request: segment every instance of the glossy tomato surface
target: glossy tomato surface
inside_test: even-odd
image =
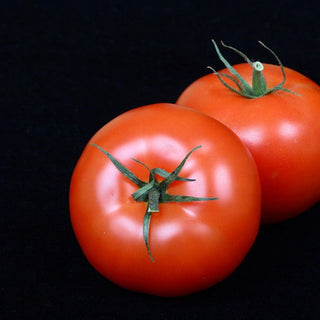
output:
[[[233,130],[247,146],[255,159],[261,180],[262,198],[262,223],[272,223],[282,221],[297,215],[308,209],[320,199],[320,87],[313,81],[301,74],[291,69],[285,68],[286,80],[284,87],[299,95],[283,91],[279,91],[254,99],[249,99],[232,92],[221,84],[216,75],[209,73],[188,86],[178,99],[176,103],[194,108],[220,121]],[[268,88],[278,85],[282,80],[282,74],[279,66],[265,64],[263,72]],[[251,84],[252,67],[246,63],[233,66],[247,82]],[[219,72],[231,75],[229,71],[225,69]]]
[[[189,294],[209,287],[225,278],[241,263],[255,240],[260,222],[261,196],[259,179],[256,167],[251,155],[241,141],[231,130],[212,118],[189,108],[164,103],[160,103],[131,110],[117,117],[105,125],[93,136],[84,150],[73,172],[70,189],[70,208],[72,225],[77,239],[85,255],[94,268],[111,281],[127,289],[162,296],[176,296]],[[159,204],[159,211],[152,214],[150,226],[150,248],[155,261],[151,261],[144,242],[142,225],[147,206],[145,202],[135,202],[131,195],[138,187],[122,174],[105,155],[90,143],[95,143],[112,155],[142,180],[148,181],[149,171],[131,158],[144,162],[150,168],[161,168],[171,173],[191,149],[199,145],[203,146],[191,154],[179,175],[185,178],[193,178],[197,181],[175,181],[168,187],[168,193],[201,197],[218,197],[218,200],[181,203],[171,202]]]

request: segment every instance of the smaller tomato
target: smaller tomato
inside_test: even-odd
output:
[[[280,222],[300,214],[316,203],[320,198],[320,146],[319,142],[320,132],[320,87],[314,82],[303,75],[291,69],[283,67],[278,57],[271,50],[281,66],[251,62],[244,54],[233,48],[226,46],[238,52],[249,63],[243,63],[231,66],[221,54],[215,42],[215,47],[220,58],[226,64],[226,69],[206,75],[195,81],[187,87],[177,100],[177,104],[188,106],[200,111],[222,122],[236,133],[249,149],[256,162],[260,176],[262,192],[262,223],[269,223]]]
[[[171,104],[161,103],[130,110],[110,121],[93,136],[85,148],[73,172],[70,188],[70,212],[72,225],[77,239],[85,255],[94,268],[111,281],[127,289],[162,296],[176,296],[189,294],[209,287],[224,279],[240,264],[250,249],[256,237],[260,222],[260,182],[255,164],[249,151],[232,131],[216,120],[192,109]]]

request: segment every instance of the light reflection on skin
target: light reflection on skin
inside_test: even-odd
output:
[[[291,139],[290,140],[296,136],[299,130],[298,129],[297,125],[294,124],[290,122],[283,122],[279,127],[279,132],[281,136],[287,139]]]
[[[181,222],[180,225],[178,221],[177,223],[169,222],[171,223],[163,223],[163,224],[158,226],[157,231],[157,237],[160,241],[164,241],[168,239],[172,238],[176,236],[182,232],[181,227],[182,229]]]
[[[130,183],[126,184],[118,185],[118,179],[109,179],[114,176],[114,170],[118,170],[112,166],[114,165],[107,165],[103,171],[101,171],[99,176],[96,182],[96,190],[97,198],[102,208],[106,208],[105,212],[112,213],[116,211],[123,205],[119,198],[123,198],[124,194],[128,194],[128,198],[134,191]],[[110,161],[107,158],[106,156],[106,161]],[[120,176],[122,174],[119,172]]]
[[[180,220],[177,220],[176,223],[173,221],[159,225],[158,226],[156,230],[156,236],[159,241],[167,241],[176,237],[180,234],[187,232],[190,232],[190,234],[194,234],[203,235],[207,233],[210,229],[207,225],[196,220],[190,219],[189,223],[189,227],[186,223],[186,220],[182,225]]]
[[[247,144],[252,145],[258,145],[262,142],[263,142],[264,137],[264,133],[262,129],[260,128],[254,127],[250,127],[252,128],[246,128],[242,130],[239,132],[238,133],[242,140],[246,142]]]
[[[249,145],[260,145],[266,141],[266,137],[263,128],[255,127],[249,127],[251,128],[246,128],[238,132],[238,134],[245,143]],[[281,137],[286,139],[291,140],[299,133],[299,129],[297,124],[290,122],[281,122],[283,123],[275,124],[274,129],[274,136],[276,140],[277,135],[278,133],[278,137]]]
[[[190,167],[186,165],[187,168],[182,168],[186,170],[182,170],[181,176],[193,179],[195,179],[195,181],[193,181],[185,182],[183,186],[185,190],[184,192],[186,195],[198,197],[207,197],[212,196],[208,194],[208,185],[206,176],[202,171],[197,169],[196,167],[196,163],[197,162],[193,163],[190,158]],[[176,193],[176,191],[173,192]]]
[[[141,222],[133,218],[131,218],[124,213],[123,215],[121,214],[117,215],[115,218],[110,221],[111,225],[110,224],[110,229],[114,231],[114,233],[119,234],[126,234],[127,236],[132,235],[133,239],[138,234],[142,233],[142,227]]]
[[[184,208],[184,212],[191,218],[196,218],[198,214],[196,211],[190,208],[187,207],[189,206],[185,206]]]
[[[153,168],[153,162],[157,163],[160,158],[161,161],[164,157],[169,162],[172,154],[172,161],[176,162],[176,154],[181,154],[182,156],[181,160],[190,150],[186,150],[184,145],[180,141],[176,141],[176,140],[169,136],[159,134],[148,138],[144,137],[140,139],[134,139],[134,141],[129,140],[124,144],[116,148],[113,152],[113,156],[119,159],[125,159],[136,158],[136,159],[144,162],[145,160],[141,158],[147,155],[148,160],[149,161],[145,163],[149,168]],[[163,150],[167,150],[164,154]]]
[[[229,169],[226,165],[223,164],[217,165],[214,171],[214,181],[217,181],[219,185],[215,189],[219,190],[219,194],[217,196],[221,198],[221,195],[223,195],[223,199],[228,199],[232,194],[232,183],[230,175]]]

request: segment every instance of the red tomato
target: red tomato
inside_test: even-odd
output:
[[[212,73],[204,76],[192,83],[178,98],[177,103],[194,108],[220,121],[233,130],[247,146],[255,159],[260,176],[262,193],[262,223],[272,223],[282,221],[297,215],[308,209],[320,199],[320,88],[316,83],[299,73],[288,68],[284,68],[286,79],[284,87],[296,93],[280,90],[255,98],[247,98],[233,92],[223,86],[216,74]],[[282,83],[283,77],[280,66],[265,64],[263,73],[268,89]],[[250,85],[253,69],[248,62],[232,66]],[[233,89],[239,89],[227,76],[221,76]],[[233,76],[227,68],[218,73]]]
[[[77,239],[85,255],[94,268],[111,281],[125,288],[141,292],[162,296],[175,296],[189,294],[209,287],[228,276],[243,260],[255,240],[260,222],[261,199],[259,178],[255,164],[250,153],[240,140],[232,131],[216,120],[189,108],[170,104],[160,103],[131,110],[117,117],[105,125],[94,135],[85,148],[73,172],[70,189],[70,209],[72,225]],[[143,222],[148,203],[135,201],[131,195],[137,191],[138,186],[122,174],[101,150],[107,151],[124,166],[143,181],[148,181],[150,173],[146,167],[131,158],[135,158],[151,168],[160,168],[170,173],[178,166],[190,150],[199,145],[203,146],[193,152],[186,161],[179,176],[186,178],[193,178],[197,181],[173,181],[166,191],[173,195],[186,195],[196,197],[218,197],[218,200],[190,202],[167,202],[159,204],[159,211],[152,214],[149,233],[149,244],[154,263],[148,254],[143,233]]]

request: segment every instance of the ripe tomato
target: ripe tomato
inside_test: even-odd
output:
[[[260,176],[262,193],[262,223],[272,223],[282,221],[302,213],[318,201],[320,196],[320,87],[313,81],[301,74],[288,68],[281,69],[283,64],[278,60],[280,66],[264,64],[263,74],[268,88],[276,87],[274,91],[265,95],[260,92],[260,96],[248,98],[234,92],[222,85],[219,77],[236,91],[243,85],[230,79],[235,73],[226,62],[226,69],[206,75],[195,81],[187,87],[177,100],[177,104],[188,106],[198,110],[220,121],[233,130],[247,146],[255,159]],[[232,66],[247,83],[251,84],[254,64],[243,63]],[[283,86],[293,92],[284,91],[281,87],[285,73],[286,80]],[[218,49],[219,59],[224,60]],[[258,66],[262,69],[262,64],[258,62]]]
[[[85,148],[73,172],[70,188],[70,211],[72,225],[77,239],[85,255],[94,268],[111,281],[125,288],[146,293],[162,296],[174,296],[190,294],[213,285],[228,276],[242,261],[255,240],[260,223],[261,196],[259,176],[252,156],[240,140],[231,130],[212,118],[189,108],[170,104],[160,103],[130,110],[109,122],[94,135]],[[107,152],[122,165],[142,181],[148,181],[151,175],[148,168],[159,168],[171,173],[192,149],[199,145],[203,146],[190,153],[179,174],[182,178],[189,179],[193,178],[197,181],[172,181],[167,190],[168,194],[198,197],[215,197],[219,199],[187,202],[159,202],[159,212],[152,213],[149,232],[149,246],[154,262],[148,254],[144,236],[143,224],[147,205],[144,201],[135,201],[132,196],[138,189],[137,185],[120,172],[113,162],[101,150]],[[165,178],[157,177],[159,183]]]

